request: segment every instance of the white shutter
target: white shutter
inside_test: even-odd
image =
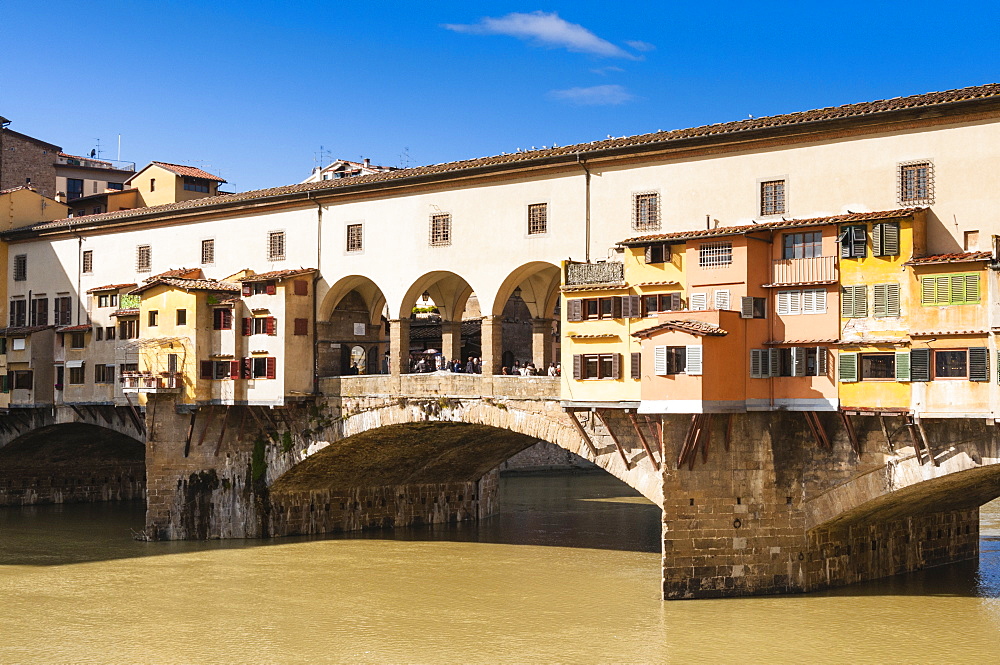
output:
[[[827,291],[824,289],[813,289],[814,296],[815,310],[812,312],[818,314],[825,314],[827,309]]]
[[[686,367],[685,372],[689,375],[702,375],[702,353],[703,347],[700,345],[688,345],[686,348]]]
[[[780,315],[786,315],[790,313],[789,298],[790,291],[778,291],[776,299],[776,313]]]
[[[690,295],[690,310],[707,310],[707,293],[694,293]]]
[[[815,309],[816,305],[815,300],[815,290],[810,289],[806,289],[801,292],[801,312],[804,314],[810,314],[815,313]]]
[[[654,374],[661,376],[665,376],[667,373],[667,346],[656,346],[654,349]]]
[[[714,293],[714,308],[717,310],[726,310],[730,309],[730,290],[716,290]]]
[[[806,376],[806,349],[803,347],[795,347],[791,349],[792,363],[792,376],[799,377]]]

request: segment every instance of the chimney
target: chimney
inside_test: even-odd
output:
[[[56,201],[60,203],[65,203],[65,193],[60,191],[55,194],[54,199]]]
[[[370,159],[368,158],[364,158],[363,163],[363,164],[366,169],[369,168],[370,168]]]

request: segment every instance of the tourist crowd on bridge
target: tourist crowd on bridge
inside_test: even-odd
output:
[[[454,373],[482,374],[482,362],[480,357],[470,357],[464,362],[460,359],[447,360],[441,353],[431,357],[424,354],[410,357],[410,373],[427,373],[439,371],[446,371]],[[538,369],[534,363],[515,361],[512,366],[502,366],[500,375],[523,376],[542,376],[557,377],[561,375],[561,368],[559,363],[551,362],[546,370]]]

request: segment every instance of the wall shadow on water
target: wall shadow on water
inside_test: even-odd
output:
[[[440,541],[603,549],[660,553],[660,509],[633,490],[603,471],[578,471],[504,475],[501,482],[501,513],[478,523],[472,522],[312,536],[296,536],[272,539],[139,542],[132,537],[143,530],[145,511],[144,502],[125,502],[0,508],[0,566],[23,565],[46,566],[219,550],[286,545],[306,541],[364,539],[390,541]]]

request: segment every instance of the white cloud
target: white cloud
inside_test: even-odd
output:
[[[619,105],[637,98],[620,85],[601,85],[589,87],[577,87],[561,90],[553,90],[548,93],[550,98],[571,103],[577,105]]]
[[[628,46],[635,50],[642,52],[647,52],[655,50],[656,46],[650,43],[638,40],[625,41]]]
[[[616,45],[599,37],[589,30],[578,24],[571,23],[561,18],[554,12],[550,13],[536,11],[528,13],[511,13],[498,18],[484,17],[476,24],[446,24],[441,27],[457,32],[484,35],[505,35],[531,41],[536,44],[553,48],[564,48],[570,51],[591,54],[600,56],[633,59],[638,58]]]
[[[591,73],[602,75],[606,75],[610,73],[621,73],[626,70],[616,66],[607,66],[605,67],[590,69]]]

